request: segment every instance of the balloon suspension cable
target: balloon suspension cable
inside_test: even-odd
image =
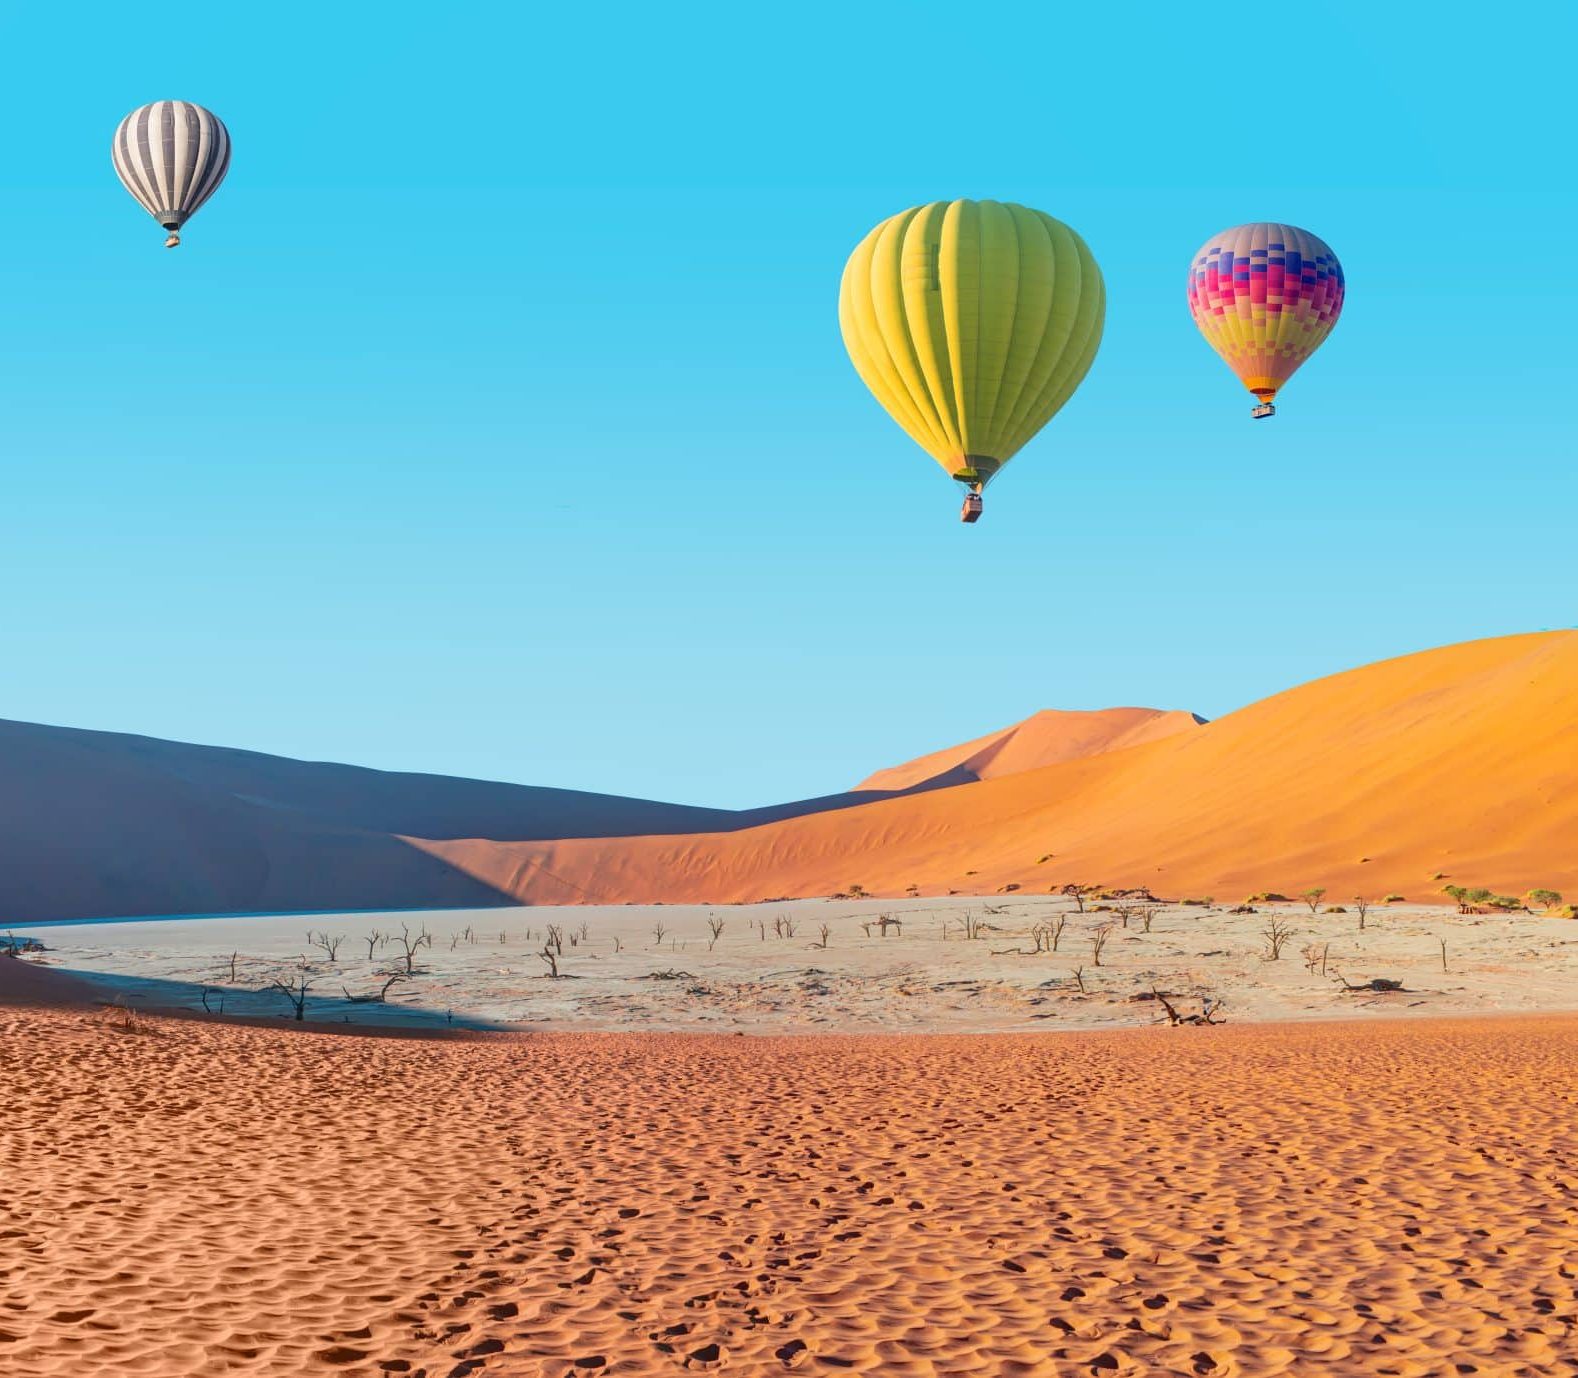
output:
[[[181,245],[181,237],[179,231],[171,231],[166,240],[164,246],[168,249],[172,249]]]

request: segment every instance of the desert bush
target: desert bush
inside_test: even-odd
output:
[[[1287,896],[1277,892],[1268,891],[1254,893],[1245,899],[1245,904],[1290,902]]]
[[[117,1000],[114,1004],[105,1005],[97,1022],[116,1032],[144,1036],[156,1036],[161,1032],[158,1026],[144,1016]]]
[[[1214,897],[1210,896],[1196,897],[1184,898],[1179,901],[1180,905],[1195,907],[1210,907],[1214,902]]]
[[[1326,907],[1324,912],[1330,914],[1344,914],[1348,912],[1347,907],[1342,905],[1332,905]]]
[[[1406,902],[1406,897],[1399,893],[1393,892],[1382,897],[1381,903],[1386,904],[1401,903]]]

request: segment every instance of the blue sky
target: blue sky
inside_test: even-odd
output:
[[[876,767],[1048,708],[1144,703],[1217,715],[1307,678],[1434,644],[1578,621],[1568,541],[1574,510],[1572,191],[1565,59],[1576,33],[1569,4],[1530,5],[1515,25],[1425,24],[1418,5],[1334,5],[1286,22],[1168,6],[717,6],[311,5],[283,1],[204,10],[201,25],[144,9],[5,6],[5,273],[0,340],[6,488],[0,507],[0,715],[325,758],[740,806],[835,789]],[[869,398],[842,352],[835,300],[843,259],[872,223],[910,204],[953,195],[1022,200],[1074,224],[1102,263],[1110,296],[1105,341],[1086,385],[993,488],[982,524],[960,526],[954,487]],[[1262,217],[1305,225],[1334,245],[1349,279],[1344,319],[1265,424],[1190,324],[1182,290],[1190,254],[1216,229]],[[109,134],[133,105],[173,95],[210,105],[236,141],[231,175],[173,254],[109,168]]]

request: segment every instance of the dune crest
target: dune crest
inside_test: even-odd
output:
[[[999,731],[872,773],[855,788],[859,790],[904,790],[927,784],[958,783],[994,778],[1160,739],[1204,725],[1205,720],[1191,713],[1143,708],[1111,708],[1091,711],[1045,710]]]
[[[1136,746],[961,785],[722,835],[505,845],[460,841],[412,843],[492,887],[529,902],[728,901],[825,894],[860,884],[870,893],[933,892],[990,893],[1005,886],[1041,889],[1070,881],[1149,886],[1174,895],[1325,886],[1332,895],[1436,894],[1444,879],[1521,891],[1535,885],[1578,889],[1578,665],[1578,633],[1564,630],[1464,643],[1364,666],[1275,695],[1210,723]]]

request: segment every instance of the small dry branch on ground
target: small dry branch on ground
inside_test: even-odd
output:
[[[1201,1011],[1197,1014],[1182,1014],[1165,994],[1152,985],[1151,991],[1171,1026],[1191,1025],[1196,1026],[1220,1024],[1226,1021],[1219,1016],[1224,1002],[1220,999],[1206,995],[1201,997]]]

